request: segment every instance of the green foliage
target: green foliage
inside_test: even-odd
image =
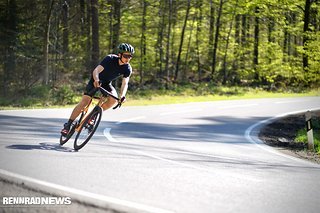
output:
[[[318,88],[320,83],[320,55],[319,2],[313,0],[310,12],[310,32],[304,34],[304,0],[255,0],[251,1],[235,0],[223,1],[222,16],[217,24],[218,16],[219,1],[192,1],[183,41],[178,79],[173,82],[184,21],[187,9],[187,1],[146,0],[142,1],[107,1],[99,0],[98,14],[100,39],[100,60],[109,53],[114,53],[113,42],[128,42],[136,47],[136,53],[131,62],[134,70],[131,82],[141,88],[154,84],[151,88],[165,88],[178,91],[182,83],[225,84],[229,86],[242,86],[253,85],[270,89],[285,90],[289,87],[302,88]],[[0,61],[1,95],[8,97],[13,94],[18,94],[19,98],[30,97],[34,87],[37,92],[44,68],[44,47],[46,26],[50,25],[48,58],[49,82],[49,89],[59,84],[59,88],[39,94],[49,103],[71,103],[73,98],[63,93],[69,90],[62,86],[86,80],[96,64],[92,63],[92,26],[89,10],[91,1],[69,1],[67,23],[64,27],[63,12],[63,4],[67,1],[55,1],[50,14],[48,14],[48,1],[29,1],[0,1],[0,9],[5,12],[0,14]],[[212,73],[214,40],[218,23],[220,27],[217,49],[216,73]],[[253,64],[255,28],[259,30],[258,65]],[[304,54],[308,56],[309,67],[304,71],[302,60]],[[146,20],[144,45],[142,36],[142,19]],[[205,93],[207,89],[200,86],[193,91]],[[144,18],[142,9],[146,2],[146,13]],[[303,46],[304,35],[308,37],[308,42]],[[118,7],[120,24],[115,13]],[[72,86],[72,90],[77,90],[84,85],[78,87]],[[46,17],[51,15],[48,24]],[[170,18],[170,6],[173,12]],[[119,26],[119,38],[116,30]],[[259,24],[255,25],[258,17]],[[122,4],[116,6],[117,2]]]
[[[75,103],[75,95],[73,91],[73,90],[70,85],[64,85],[54,90],[53,94],[54,98],[54,103],[59,105],[63,105]]]
[[[48,100],[50,97],[50,87],[48,86],[38,85],[36,86],[31,88],[29,92],[28,91],[29,96],[35,98]]]
[[[0,106],[24,107],[46,107],[54,105],[60,105],[75,104],[76,102],[77,95],[71,87],[63,85],[57,88],[53,88],[53,89],[48,86],[36,85],[38,86],[33,87],[28,91],[25,92],[25,95],[17,97],[0,98]]]
[[[319,49],[320,45],[320,32],[316,32],[315,34],[311,34],[310,37],[311,38],[309,42],[308,42],[306,46],[308,57],[309,55],[310,63],[309,68],[305,76],[306,81],[311,85],[309,86],[318,87],[320,86],[320,53]]]

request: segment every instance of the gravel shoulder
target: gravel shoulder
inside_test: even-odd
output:
[[[305,159],[312,162],[320,164],[320,155],[313,152],[307,150],[307,146],[306,144],[294,142],[294,139],[298,130],[305,128],[306,123],[305,122],[305,118],[304,114],[298,114],[294,115],[291,115],[277,120],[263,127],[260,131],[259,135],[259,139],[263,141],[267,145],[271,146],[284,153],[295,157]],[[313,113],[314,118],[320,119],[320,110]]]

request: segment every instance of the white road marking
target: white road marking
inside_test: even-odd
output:
[[[294,103],[305,102],[305,100],[291,100],[287,101],[278,101],[274,103],[276,104],[281,104]]]
[[[254,106],[258,106],[258,104],[244,104],[242,105],[235,105],[220,107],[217,108],[220,109],[225,109],[238,108],[242,108]]]
[[[117,122],[115,123],[118,125],[124,123],[133,121],[146,118],[145,116],[138,116],[140,117],[135,117],[128,119]]]
[[[167,115],[180,114],[195,112],[202,111],[202,109],[188,109],[190,110],[175,111],[160,113],[161,116]]]
[[[111,128],[105,128],[103,132],[105,137],[111,142],[117,142],[119,141],[114,138],[112,136],[110,132],[111,132]]]
[[[170,211],[154,207],[138,203],[124,200],[116,198],[103,195],[97,194],[76,189],[52,183],[21,175],[9,172],[9,171],[4,170],[0,169],[0,173],[4,175],[26,181],[35,184],[53,189],[62,191],[76,195],[78,195],[89,198],[109,203],[110,204],[121,205],[119,206],[131,208],[142,211],[151,212],[168,213],[173,211]]]
[[[39,180],[29,177],[16,174],[0,169],[0,173],[9,176],[27,181],[40,185],[55,189],[60,190],[74,194],[79,195],[98,200],[115,204],[119,205],[151,212],[170,212],[165,210],[146,205],[124,200],[106,196],[92,193],[80,190],[51,183]],[[275,119],[291,114],[301,113],[306,111],[307,110],[300,111],[288,113],[281,115],[268,119],[261,121],[249,127],[245,132],[245,136],[249,142],[250,142],[265,150],[290,159],[299,160],[299,159],[282,154],[272,149],[267,149],[267,146],[258,145],[262,142],[256,139],[251,136],[253,129],[259,126],[270,122]],[[141,151],[135,151],[141,154],[160,160],[195,169],[208,171],[208,169],[202,168],[192,165],[187,164],[172,160],[163,158],[155,155],[146,153]],[[113,142],[118,142],[110,133],[111,129],[107,127],[104,131],[104,136],[109,140]],[[246,105],[238,105],[226,107],[220,107],[224,109],[229,108],[255,106],[259,104],[248,104]],[[120,124],[131,121],[145,118],[145,116],[136,117],[115,123]],[[162,113],[162,115],[168,115],[171,113]],[[201,111],[197,109],[188,112],[197,111]],[[317,110],[315,109],[308,109],[311,110]],[[278,104],[282,104],[279,101]],[[179,111],[178,113],[183,113]],[[306,161],[302,161],[306,163]]]
[[[135,152],[141,155],[143,155],[152,158],[172,164],[178,165],[184,167],[206,172],[212,174],[212,170],[208,168],[201,168],[201,167],[185,163],[181,163],[181,162],[164,158],[158,156],[153,154],[138,150],[132,150]],[[224,157],[210,155],[184,151],[176,151],[168,150],[165,152],[188,154],[192,154],[192,155],[208,157],[225,159],[228,160],[236,160],[238,161],[239,159]],[[105,137],[111,142],[121,143],[121,142],[111,136],[110,132],[111,128],[105,128],[104,133]],[[236,175],[231,174],[228,176],[232,176],[237,179],[247,180],[254,181],[261,181],[257,179],[250,177],[242,176],[238,174]],[[215,175],[220,175],[216,173],[215,173]],[[126,145],[124,145],[128,147],[130,146]]]

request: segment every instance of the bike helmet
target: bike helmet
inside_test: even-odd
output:
[[[118,47],[118,52],[122,54],[122,53],[127,52],[129,52],[133,55],[135,51],[133,46],[127,43],[121,43]]]

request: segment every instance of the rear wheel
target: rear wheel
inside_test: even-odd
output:
[[[88,116],[87,116],[82,125],[76,136],[74,143],[74,148],[75,150],[79,150],[84,147],[91,138],[96,130],[100,122],[102,114],[102,108],[98,106],[96,106]]]

